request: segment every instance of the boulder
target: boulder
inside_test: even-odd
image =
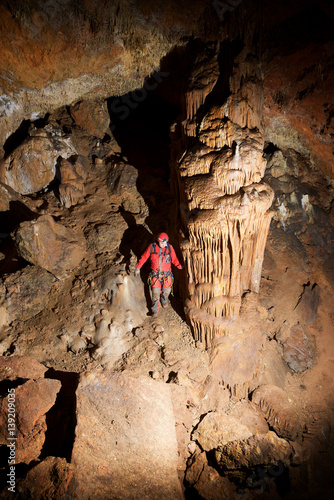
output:
[[[123,373],[108,373],[86,372],[81,377],[77,392],[77,423],[75,439],[72,455],[72,462],[75,468],[74,479],[67,493],[81,499],[96,498],[147,499],[165,498],[182,499],[182,492],[177,473],[178,458],[174,416],[169,385],[146,378],[135,379]]]
[[[138,170],[131,165],[121,162],[114,165],[110,172],[108,180],[108,187],[114,203],[118,203],[126,211],[136,214],[142,214],[148,209],[143,198],[138,191],[137,188]]]
[[[294,440],[302,434],[303,425],[301,421],[300,410],[295,401],[282,389],[273,385],[267,384],[269,385],[262,385],[252,393],[252,402],[260,408],[264,415],[268,423],[279,436],[288,439]]]
[[[118,213],[109,215],[108,223],[91,224],[85,231],[85,235],[88,244],[88,248],[97,255],[106,252],[111,252],[119,248],[124,233],[128,227],[128,226],[121,214]]]
[[[67,463],[66,459],[58,457],[52,457],[50,456],[30,469],[25,478],[17,481],[17,490],[19,498],[33,498],[36,500],[40,500],[48,498],[52,498],[54,500],[60,500],[71,499],[66,494],[67,487],[73,475],[71,464]]]
[[[302,322],[307,325],[313,323],[317,315],[317,311],[320,297],[320,288],[315,282],[312,286],[309,282],[307,285],[304,285],[304,289],[299,302],[296,307],[296,311],[300,316],[302,318]]]
[[[9,394],[1,401],[0,416],[0,444],[5,445],[15,443],[15,463],[29,463],[39,457],[41,451],[45,440],[46,424],[46,414],[50,408],[54,405],[57,395],[61,387],[61,382],[57,380],[41,379],[35,380],[29,380],[22,385],[14,389],[12,388],[8,389]],[[15,427],[12,431],[7,424],[9,421],[8,411],[10,401],[14,404],[13,408],[15,412]]]
[[[310,368],[314,365],[316,358],[316,347],[315,342],[308,333],[306,327],[299,323],[297,323],[290,328],[288,324],[284,324],[276,335],[276,339],[279,343],[282,353],[282,357],[292,371],[300,373]],[[302,305],[299,312],[302,312]]]
[[[89,133],[91,135],[98,138],[103,139],[109,127],[110,119],[106,101],[102,99],[92,100],[81,101],[70,107],[70,114],[77,126]]]
[[[85,254],[85,246],[83,238],[79,239],[75,231],[60,224],[55,222],[52,216],[48,215],[44,215],[35,220],[22,222],[13,235],[20,254],[27,261],[49,271],[59,279],[65,277],[74,268],[80,264]]]
[[[206,451],[217,449],[219,445],[224,445],[232,441],[239,440],[237,441],[245,440],[253,435],[248,426],[232,416],[224,414],[220,414],[215,412],[212,412],[207,414],[198,426],[192,436],[192,439],[198,441],[202,449]]]
[[[52,285],[56,281],[54,276],[44,269],[34,266],[26,266],[23,270],[7,275],[0,279],[0,318],[2,317],[4,324],[8,324],[17,319],[24,321],[36,315],[45,308]]]
[[[259,465],[268,464],[275,464],[279,462],[286,464],[290,464],[290,456],[292,452],[292,447],[288,442],[280,438],[272,431],[267,431],[269,433],[257,435],[241,441],[232,441],[224,445],[219,446],[215,453],[215,458],[219,467],[222,471],[240,469],[246,468],[250,469]]]
[[[0,357],[0,380],[30,379],[36,379],[43,378],[47,368],[36,360],[28,356],[11,356],[9,357]]]
[[[87,176],[87,165],[83,158],[79,158],[73,163],[63,158],[60,160],[59,173],[60,182],[59,189],[59,195],[61,203],[67,208],[77,204],[84,199],[84,183]]]
[[[7,185],[6,185],[1,182],[0,183],[0,212],[10,210],[10,202],[18,200],[18,197],[14,190]]]
[[[26,195],[38,192],[50,184],[55,179],[57,159],[61,156],[68,157],[76,153],[68,138],[60,137],[54,137],[49,134],[45,133],[45,135],[29,137],[19,146],[4,160],[0,164],[0,180],[11,187],[20,194]]]
[[[186,480],[196,491],[200,496],[200,498],[207,500],[228,499],[237,498],[235,488],[231,482],[225,477],[220,476],[217,470],[208,465],[205,453],[196,456],[190,467],[187,471]]]

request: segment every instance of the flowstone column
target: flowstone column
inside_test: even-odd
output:
[[[218,50],[210,50],[203,51],[196,60],[185,96],[186,117],[172,128],[172,167],[174,174],[174,186],[178,193],[184,240],[180,243],[187,271],[187,297],[185,301],[186,314],[196,341],[206,348],[212,347],[213,340],[228,334],[231,324],[239,315],[242,295],[246,292],[259,292],[262,263],[267,235],[272,215],[270,209],[273,199],[273,190],[262,181],[265,169],[265,161],[263,157],[262,116],[263,92],[258,62],[246,49],[234,58],[229,77],[222,75],[222,60]]]

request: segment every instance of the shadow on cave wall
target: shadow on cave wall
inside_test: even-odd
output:
[[[131,251],[139,258],[142,253],[161,231],[167,232],[180,260],[181,256],[178,246],[178,203],[173,198],[170,183],[170,172],[169,168],[170,152],[170,127],[179,115],[184,107],[183,94],[185,83],[189,77],[193,62],[203,44],[200,40],[192,40],[184,47],[177,47],[161,61],[160,70],[146,79],[142,88],[122,96],[110,98],[108,104],[111,121],[110,127],[116,139],[122,150],[122,154],[138,171],[137,188],[148,208],[149,214],[145,221],[145,225],[137,225],[133,214],[123,212],[122,214],[129,227],[124,234],[120,248],[122,254],[128,261]],[[172,299],[174,308],[181,313],[182,309],[177,298]],[[146,283],[149,270],[146,265],[142,272],[142,280]],[[178,287],[178,276],[175,272],[175,291]]]

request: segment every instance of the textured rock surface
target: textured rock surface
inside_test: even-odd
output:
[[[214,339],[227,334],[229,326],[225,319],[234,319],[238,317],[241,304],[241,296],[247,289],[258,293],[264,248],[271,217],[270,207],[273,200],[273,193],[270,187],[261,182],[265,168],[261,120],[262,112],[262,87],[257,58],[248,56],[253,47],[247,47],[234,59],[229,77],[230,94],[224,105],[206,105],[208,92],[212,91],[211,102],[216,103],[219,84],[216,73],[208,70],[220,54],[203,50],[201,66],[195,64],[190,79],[190,88],[187,94],[186,117],[182,117],[172,128],[173,151],[171,164],[174,174],[175,187],[182,202],[181,209],[182,226],[185,238],[181,245],[188,276],[186,310],[196,339],[208,349]],[[175,133],[179,129],[183,130],[182,134]],[[206,82],[211,74],[211,83]]]
[[[101,375],[87,372],[81,379],[77,392],[77,419],[76,436],[73,450],[72,459],[75,468],[74,481],[75,487],[68,492],[76,498],[141,498],[145,499],[168,498],[182,498],[181,487],[177,474],[177,447],[173,409],[168,385],[159,383],[147,378],[135,379],[122,374]]]
[[[282,357],[289,367],[289,368],[295,372],[302,372],[309,368],[311,368],[315,362],[316,358],[316,353],[315,342],[307,332],[306,328],[299,324],[295,324],[290,329],[288,325],[283,325],[282,329],[276,334],[276,339],[280,344],[282,351]],[[306,315],[306,320],[310,316]]]
[[[47,112],[63,105],[71,105],[85,96],[86,99],[121,95],[143,86],[145,77],[158,69],[161,58],[185,37],[190,36],[196,31],[198,35],[208,36],[219,27],[219,19],[210,2],[195,1],[190,3],[180,4],[174,0],[166,4],[138,0],[134,3],[127,1],[117,4],[106,2],[102,6],[98,0],[83,4],[66,0],[57,0],[56,4],[39,1],[33,3],[1,5],[0,20],[2,33],[0,51],[2,55],[0,62],[2,115],[1,124],[0,145],[19,125],[23,119],[42,117]],[[201,24],[204,18],[212,21],[205,29]],[[158,7],[158,16],[151,14]]]
[[[27,356],[11,356],[9,357],[0,357],[0,379],[3,380],[28,379],[36,379],[43,378],[47,368],[43,365],[34,359]]]
[[[39,380],[30,380],[15,389],[15,435],[17,438],[15,442],[15,463],[29,463],[39,457],[42,448],[45,440],[45,433],[47,428],[45,415],[55,402],[57,394],[62,384],[57,380],[37,379]],[[8,443],[7,425],[8,405],[8,396],[2,399],[1,406],[1,435],[0,440],[3,445]]]
[[[270,385],[264,385],[255,390],[252,396],[252,402],[260,407],[268,423],[275,431],[281,437],[294,440],[299,436],[301,436],[303,426],[302,419],[297,406],[291,397],[283,390],[281,388]]]
[[[57,457],[47,457],[47,458],[33,467],[28,473],[24,480],[18,481],[17,488],[17,494],[24,498],[33,498],[37,500],[41,500],[44,498],[52,498],[55,500],[59,500],[67,498],[66,493],[68,485],[73,475],[73,471],[71,465],[67,463],[66,459]]]
[[[22,270],[4,277],[1,281],[0,296],[1,307],[6,315],[6,323],[9,324],[14,320],[19,318],[23,321],[34,316],[44,309],[47,302],[50,291],[55,280],[54,276],[45,270],[34,266],[28,266]]]
[[[44,215],[33,221],[23,222],[16,231],[14,237],[20,253],[26,260],[47,270],[59,278],[63,277],[74,268],[80,264],[85,254],[85,244],[83,238],[79,239],[75,231],[55,222],[52,216],[48,215]]]
[[[222,470],[231,470],[245,467],[249,468],[263,464],[276,463],[280,462],[288,464],[292,450],[291,446],[286,440],[279,438],[273,431],[268,431],[268,433],[263,435],[253,436],[246,440],[242,441],[233,441],[223,446],[219,446],[215,454],[217,463]]]
[[[86,229],[85,234],[87,241],[87,245],[90,250],[96,254],[100,254],[104,252],[110,252],[119,247],[125,230],[127,229],[127,225],[123,217],[119,214],[113,214],[108,217],[108,223],[100,223],[94,224]]]
[[[59,188],[59,195],[61,203],[67,208],[68,208],[82,201],[84,197],[84,182],[87,176],[87,169],[83,160],[84,159],[78,159],[73,163],[70,162],[63,158],[61,158],[59,168],[59,179],[60,183]]]
[[[111,169],[109,178],[108,179],[108,185],[111,195],[117,204],[117,202],[126,211],[136,214],[141,213],[147,213],[147,208],[144,200],[137,190],[137,186],[138,172],[136,168],[131,165],[122,163],[118,163]]]
[[[82,101],[70,107],[70,113],[75,122],[76,125],[83,129],[91,135],[98,138],[103,139],[109,127],[110,119],[107,107],[107,103],[103,100],[99,100],[97,101],[93,100],[91,101]]]
[[[202,449],[206,451],[210,451],[214,449],[217,449],[218,445],[223,445],[231,441],[240,440],[245,440],[253,434],[248,427],[232,416],[214,413],[208,413],[201,422],[192,436],[194,440],[198,441]]]
[[[56,169],[56,163],[59,156],[68,157],[76,153],[68,138],[57,137],[46,132],[41,136],[33,136],[29,138],[21,145],[16,148],[13,153],[0,163],[0,180],[7,184],[19,193],[25,195],[38,192],[49,185],[55,179]]]

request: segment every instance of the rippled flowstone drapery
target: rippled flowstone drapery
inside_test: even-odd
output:
[[[187,272],[187,286],[186,313],[196,341],[210,349],[214,339],[227,335],[231,321],[239,316],[242,295],[246,292],[258,292],[265,244],[271,218],[270,208],[273,200],[273,190],[262,181],[265,169],[265,161],[263,157],[262,118],[263,92],[258,60],[252,53],[252,48],[246,46],[238,54],[232,47],[206,46],[194,63],[185,97],[184,119],[172,126],[172,165],[174,188],[180,201],[181,226],[184,237],[181,246]],[[224,58],[232,60],[232,65],[224,64]]]

